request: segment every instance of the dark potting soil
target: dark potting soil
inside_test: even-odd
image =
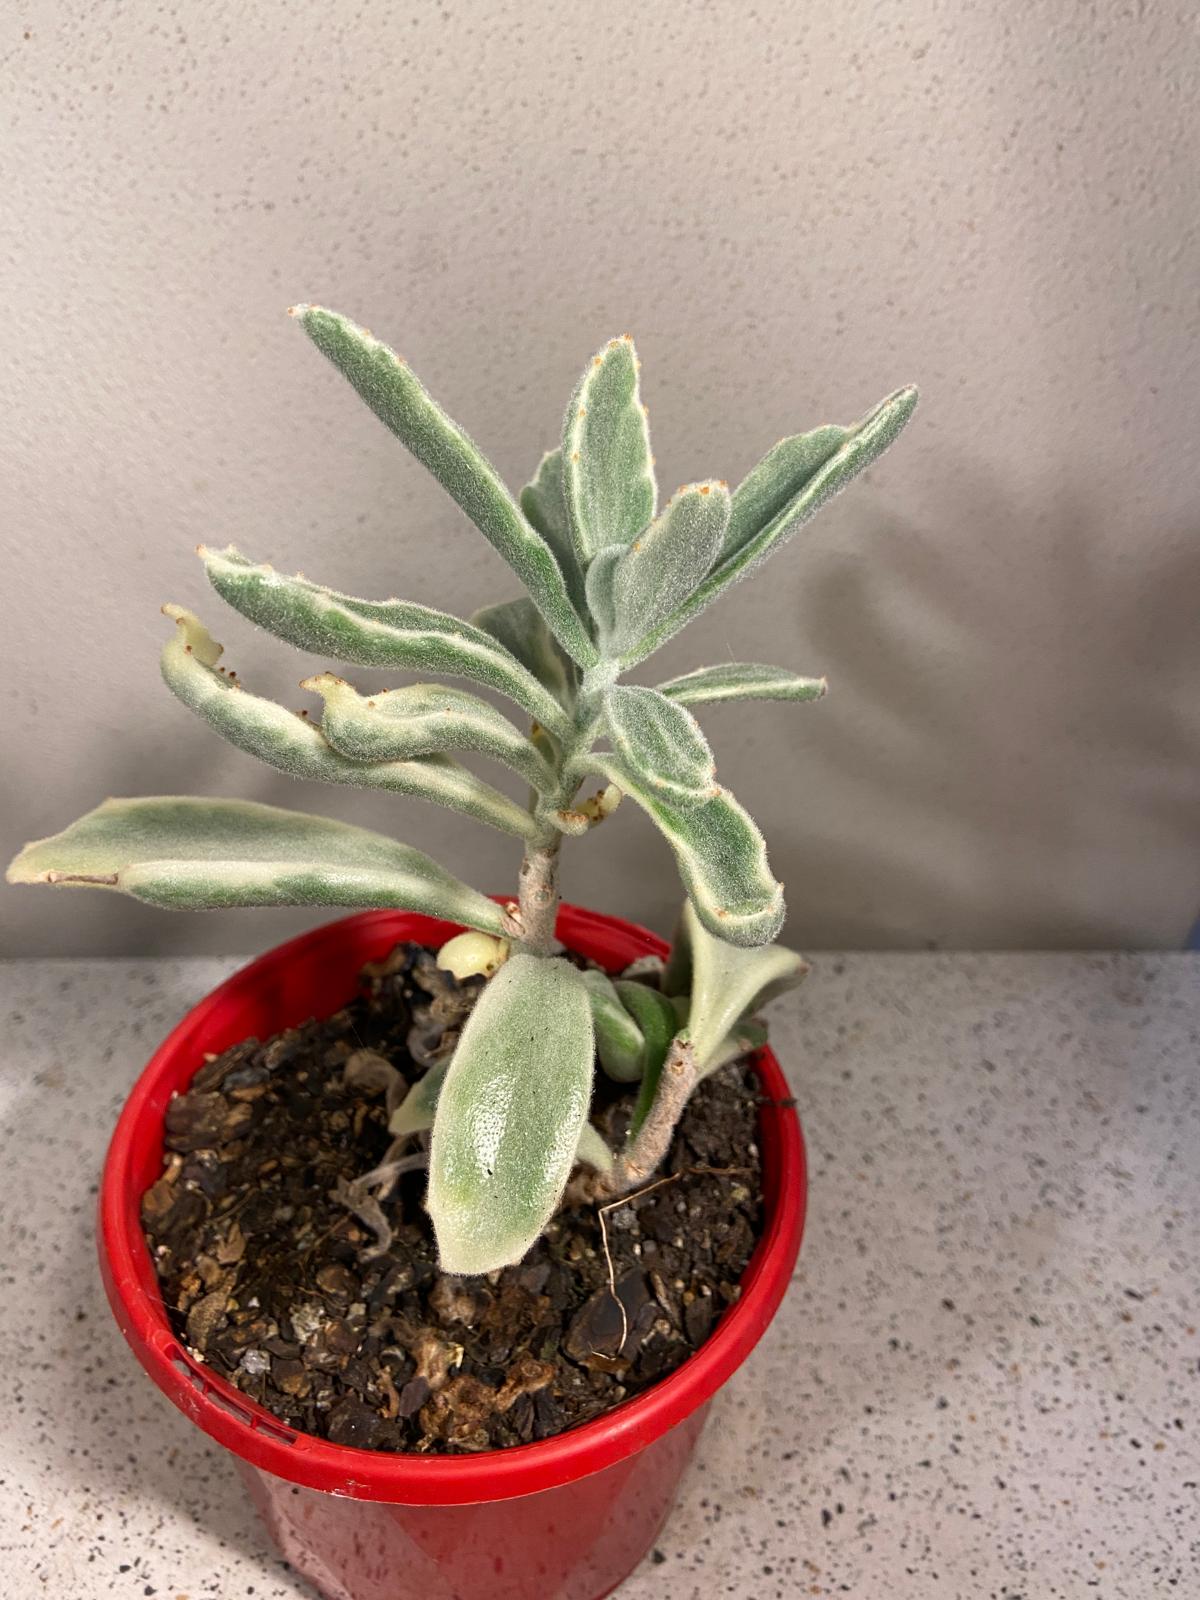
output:
[[[459,1453],[541,1440],[594,1417],[666,1376],[701,1345],[732,1301],[761,1229],[756,1079],[736,1063],[704,1081],[687,1106],[659,1179],[618,1204],[566,1206],[522,1262],[482,1278],[449,1277],[438,1270],[431,1226],[422,1205],[425,1171],[404,1171],[384,1193],[352,1186],[389,1151],[388,1109],[411,1083],[450,1052],[483,980],[456,982],[418,945],[398,945],[387,960],[365,969],[362,994],[327,1021],[311,1021],[265,1042],[249,1039],[202,1065],[189,1092],[174,1098],[167,1110],[164,1173],[142,1199],[142,1221],[172,1322],[191,1352],[284,1423],[338,1443],[384,1450]],[[612,1141],[626,1128],[633,1098],[598,1072],[593,1119]]]

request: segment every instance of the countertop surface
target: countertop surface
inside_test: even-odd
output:
[[[860,955],[819,955],[805,988],[772,1008],[773,1041],[797,1093],[812,1165],[809,1221],[796,1279],[775,1326],[722,1396],[655,1555],[620,1589],[622,1600],[761,1600],[808,1595],[880,1600],[1120,1600],[1200,1592],[1200,957],[1185,955]],[[0,1392],[0,1594],[7,1600],[313,1598],[273,1552],[223,1455],[152,1387],[120,1339],[102,1298],[91,1240],[96,1183],[107,1136],[139,1067],[169,1027],[238,960],[15,962],[0,968],[4,1044],[0,1075]]]

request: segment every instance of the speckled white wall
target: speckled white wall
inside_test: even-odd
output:
[[[719,657],[767,659],[829,674],[833,693],[818,707],[721,708],[706,718],[725,778],[762,821],[790,899],[792,941],[816,945],[1084,945],[1176,943],[1200,904],[1200,458],[1196,18],[1194,7],[1111,0],[958,6],[931,0],[848,0],[836,10],[784,0],[569,5],[507,0],[342,5],[21,1],[0,23],[4,298],[0,522],[5,557],[3,851],[61,825],[104,794],[186,790],[254,796],[391,825],[486,886],[512,882],[509,842],[426,807],[289,785],[196,726],[157,681],[163,599],[200,608],[256,687],[292,696],[304,663],[224,611],[202,581],[192,545],[231,538],[257,556],[369,595],[396,592],[465,612],[512,586],[501,563],[282,315],[290,300],[324,299],[392,339],[516,484],[551,442],[577,369],[611,332],[636,332],[663,480],[740,475],[783,432],[856,415],[897,383],[919,381],[926,400],[900,446],[767,569],[656,658],[647,679]],[[4,893],[3,946],[10,953],[254,948],[304,921],[285,912],[174,919],[107,896]],[[666,928],[678,893],[670,861],[646,823],[630,809],[569,853],[568,893]]]

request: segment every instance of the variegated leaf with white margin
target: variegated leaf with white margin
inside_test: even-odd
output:
[[[629,545],[654,519],[657,494],[646,413],[640,397],[636,351],[630,335],[609,341],[592,359],[575,390],[565,415],[562,451],[562,482],[569,523],[579,564],[584,570],[600,551],[611,544]]]
[[[220,551],[199,547],[209,581],[224,600],[252,622],[300,649],[353,664],[382,669],[402,669],[466,678],[506,695],[559,737],[570,733],[571,722],[550,691],[489,633],[447,613],[404,600],[366,601],[320,586],[300,576],[289,577],[264,564],[256,564],[230,546]]]
[[[738,543],[733,547],[726,529],[720,554],[695,590],[621,655],[626,668],[646,659],[728,588],[779,548],[828,501],[882,454],[898,435],[916,407],[918,390],[909,386],[886,398],[856,425],[844,431],[845,436],[835,450],[811,471],[801,451],[798,465],[782,443],[749,475],[736,519],[731,511],[729,522],[735,526]],[[733,497],[736,504],[741,487]]]
[[[605,642],[608,654],[617,656],[625,667],[649,654],[640,643],[679,606],[686,603],[705,577],[720,548],[730,514],[729,488],[720,482],[705,482],[680,489],[649,529],[636,538],[613,568],[611,582],[611,605],[616,618],[611,640]]]
[[[518,576],[564,649],[581,665],[590,666],[597,659],[595,647],[572,604],[561,568],[545,539],[531,526],[494,468],[465,432],[439,407],[401,357],[366,330],[340,314],[319,306],[299,305],[291,310],[319,350],[337,367],[373,411],[440,483]]]
[[[520,1260],[543,1230],[557,1206],[575,1160],[591,1097],[594,1049],[591,1007],[582,975],[570,962],[518,953],[488,982],[463,1028],[439,1096],[432,1137],[427,1205],[434,1224],[442,1270],[453,1273],[486,1273]]]
[[[161,908],[200,910],[240,906],[304,905],[405,908],[498,934],[503,928],[501,908],[419,851],[377,833],[333,820],[252,802],[194,797],[150,797],[108,800],[58,834],[27,845],[7,869],[8,882],[108,888]]]
[[[543,537],[553,552],[564,575],[568,591],[577,612],[585,618],[586,614],[582,569],[574,546],[564,494],[561,448],[557,448],[544,454],[533,479],[521,492],[518,501],[527,519]]]
[[[753,663],[730,662],[701,668],[658,685],[659,692],[679,704],[686,705],[738,700],[809,701],[823,697],[828,689],[827,679],[800,676],[786,669]]]
[[[449,751],[470,751],[489,756],[513,769],[542,794],[553,792],[559,781],[545,758],[523,733],[491,705],[466,691],[438,684],[417,684],[363,695],[345,681],[328,672],[303,680],[300,687],[320,695],[325,702],[320,732],[336,752],[359,764],[403,761]]]
[[[164,613],[176,620],[176,632],[164,648],[160,662],[164,679],[174,694],[233,745],[295,778],[394,791],[440,804],[521,838],[533,838],[537,829],[527,813],[516,803],[449,758],[437,754],[408,761],[356,762],[336,752],[319,730],[296,713],[242,689],[235,676],[216,668],[222,649],[193,614],[177,606],[165,606]]]
[[[604,693],[605,723],[614,749],[650,790],[684,809],[699,805],[716,794],[715,761],[707,741],[695,718],[683,707],[651,687],[617,684]]]
[[[560,647],[532,602],[523,597],[481,608],[471,617],[471,624],[487,633],[512,655],[553,694],[561,705],[568,707],[573,703],[578,679],[577,667]]]
[[[719,788],[715,797],[696,807],[683,809],[658,796],[617,755],[594,751],[586,761],[639,804],[657,825],[674,852],[681,879],[704,925],[718,938],[740,946],[756,946],[770,942],[783,924],[785,912],[782,886],[771,876],[763,836],[744,808],[727,791]]]
[[[752,949],[739,949],[714,936],[702,924],[690,902],[684,902],[672,952],[673,981],[678,982],[681,972],[687,970],[690,996],[688,1034],[696,1054],[697,1066],[703,1074],[728,1057],[723,1049],[740,1024],[775,997],[796,986],[808,972],[808,965],[799,954],[774,943]]]
[[[604,973],[595,969],[587,969],[582,974],[591,1006],[597,1053],[602,1067],[609,1077],[620,1082],[635,1082],[641,1074],[645,1041],[635,1018],[624,1005],[611,979]]]

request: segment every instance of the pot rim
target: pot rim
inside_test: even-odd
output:
[[[467,1456],[435,1456],[383,1452],[335,1444],[294,1430],[217,1375],[188,1351],[169,1323],[139,1219],[148,1152],[155,1153],[154,1177],[160,1170],[162,1123],[172,1093],[189,1082],[207,1049],[224,1049],[238,1038],[227,1031],[240,997],[272,984],[281,969],[353,942],[355,969],[406,937],[425,943],[450,936],[456,925],[405,911],[366,911],[320,926],[271,949],[231,975],[185,1015],[150,1058],[124,1105],[109,1146],[98,1201],[98,1245],[105,1290],[120,1329],[151,1378],[200,1428],[243,1459],[293,1483],[352,1498],[415,1505],[460,1505],[513,1498],[563,1485],[623,1461],[675,1426],[722,1387],[764,1334],[790,1281],[804,1225],[807,1177],[803,1139],[786,1080],[773,1052],[765,1047],[750,1058],[764,1091],[759,1130],[766,1218],[762,1234],[741,1280],[741,1294],[698,1351],[650,1389],[551,1439]],[[557,937],[570,948],[616,967],[644,954],[666,955],[668,944],[638,925],[564,903],[558,916]]]

